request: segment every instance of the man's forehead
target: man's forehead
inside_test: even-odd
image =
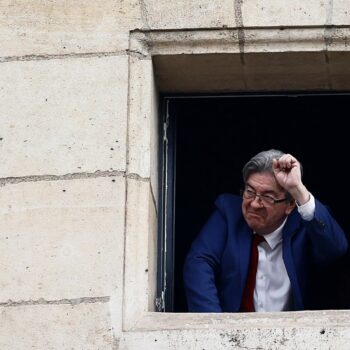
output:
[[[266,172],[262,172],[264,173],[252,173],[248,178],[246,184],[251,187],[252,187],[257,190],[262,190],[266,192],[276,192],[274,193],[284,192],[283,188],[278,184],[273,174]]]

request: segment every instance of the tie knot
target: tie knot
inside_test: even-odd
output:
[[[253,241],[253,245],[257,246],[259,244],[264,241],[265,241],[265,238],[262,236],[258,234],[254,234]]]

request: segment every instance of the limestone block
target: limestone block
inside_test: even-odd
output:
[[[140,59],[136,57],[130,57],[130,94],[128,138],[128,173],[133,173],[145,178],[149,178],[151,174],[151,153],[155,154],[157,145],[151,137],[158,134],[157,97],[157,93],[153,76],[152,60],[148,59]],[[154,156],[153,156],[153,167],[157,164]]]
[[[288,29],[282,28],[277,28],[271,29],[263,28],[258,30],[254,29],[249,30],[247,29],[244,30],[244,42],[242,46],[244,53],[263,53],[278,52],[276,53],[285,52],[318,52],[326,50],[325,35],[325,28],[319,27],[306,28],[308,29],[300,28],[292,28]]]
[[[349,25],[350,23],[350,10],[349,1],[347,0],[332,0],[332,7],[331,24],[336,25]]]
[[[156,203],[150,197],[149,201],[148,232],[148,285],[147,289],[148,299],[148,311],[155,311],[155,303],[157,283],[157,264],[158,252],[157,248],[158,242],[158,227],[157,214]],[[149,195],[152,196],[152,194]]]
[[[303,90],[312,89],[316,90],[329,88],[329,84],[328,80],[324,54],[306,53],[301,54],[299,53],[276,53],[272,54],[255,54],[245,56],[245,60],[246,66],[245,70],[248,89],[262,90],[266,91],[283,90]]]
[[[350,86],[350,64],[349,66],[350,59],[350,52],[328,52],[329,63],[328,64],[331,83],[332,88],[336,90],[349,90]]]
[[[156,89],[153,80],[152,85],[151,109],[150,134],[150,174],[151,188],[156,208],[158,208],[159,190],[160,186],[159,181],[159,173],[161,170],[159,162],[159,142],[160,142],[159,138],[161,133],[159,129],[159,118],[162,118],[158,109],[159,99],[158,92]]]
[[[0,302],[27,300],[55,300],[85,297],[118,296],[121,301],[123,274],[124,225],[125,179],[119,176],[56,181],[25,182],[16,184],[11,184],[0,187],[1,228],[0,235]]]
[[[324,32],[324,39],[327,51],[330,52],[349,52],[350,50],[350,28],[340,27],[336,28],[334,27],[330,27],[332,28],[327,28]]]
[[[57,175],[80,172],[94,172],[98,170],[125,170],[128,69],[127,56],[117,56],[107,57],[57,59],[41,61],[8,62],[0,64],[0,151],[2,155],[2,165],[0,169],[0,177],[13,177],[33,175],[53,174]]]
[[[40,349],[61,350],[82,349],[86,350],[107,349],[115,349],[110,314],[110,307],[108,303],[84,303],[76,305],[48,305],[50,304],[12,307],[0,307],[0,348],[3,350],[17,350]]]
[[[242,0],[242,19],[244,27],[267,26],[294,26],[317,25],[323,25],[326,23],[327,13],[329,10],[328,0],[311,0],[307,1],[301,0],[290,1],[283,3],[278,0]]]
[[[162,91],[173,92],[198,92],[227,91],[235,91],[244,90],[245,86],[244,75],[244,70],[241,64],[241,60],[239,54],[234,54],[230,55],[226,54],[204,54],[196,55],[159,55],[154,58],[154,64],[156,71],[158,86]]]
[[[175,1],[161,0],[144,0],[146,11],[146,19],[149,27],[153,29],[192,28],[230,27],[235,26],[235,17],[234,2],[230,0],[217,1],[203,0],[179,0]]]
[[[125,321],[129,324],[135,321],[142,313],[147,311],[150,303],[149,296],[154,292],[154,285],[150,291],[149,284],[150,281],[154,283],[151,276],[155,276],[155,271],[150,271],[150,266],[156,267],[154,262],[150,263],[150,261],[156,258],[149,255],[155,251],[152,248],[156,234],[156,222],[152,217],[151,209],[153,204],[150,191],[150,182],[135,180],[129,178],[127,186],[127,205],[125,259],[125,290],[128,292],[124,294],[124,315]]]
[[[262,323],[257,323],[255,327],[250,328],[226,329],[213,329],[209,324],[207,329],[198,330],[192,329],[188,330],[180,329],[185,326],[179,324],[179,330],[168,330],[148,332],[132,332],[124,333],[120,343],[120,348],[131,350],[166,350],[189,349],[215,349],[219,350],[232,349],[260,349],[281,350],[310,349],[325,350],[330,349],[345,350],[349,349],[350,331],[349,327],[333,327],[329,328],[315,327],[294,327],[282,328],[277,323],[274,329],[264,327]],[[201,316],[197,314],[197,318]]]
[[[1,19],[0,26],[0,56],[5,57],[32,55],[57,55],[77,53],[110,52],[125,50],[128,46],[128,31],[137,27],[141,27],[141,10],[138,0],[119,1],[109,0],[85,0],[63,1],[31,0],[3,0],[0,4]]]

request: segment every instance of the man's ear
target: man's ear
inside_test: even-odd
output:
[[[292,201],[291,199],[288,203],[288,205],[285,212],[286,212],[286,215],[289,215],[295,207],[296,205],[296,203],[294,199]]]

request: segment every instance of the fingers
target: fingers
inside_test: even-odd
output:
[[[280,171],[279,164],[277,159],[273,159],[272,168],[274,172],[276,172]]]
[[[298,162],[296,158],[289,154],[285,154],[278,159],[279,160],[274,159],[273,162],[273,168],[274,170],[287,171],[291,170],[294,167],[298,166]]]

